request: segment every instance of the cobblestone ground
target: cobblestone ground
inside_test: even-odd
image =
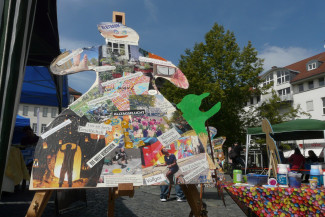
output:
[[[177,202],[174,188],[172,188],[171,197],[167,202],[160,202],[159,196],[160,194],[160,188],[156,186],[151,186],[147,187],[142,187],[136,190],[133,198],[126,197],[118,198],[115,202],[115,217],[130,217],[134,216],[145,217],[149,217],[153,216],[158,217],[179,217],[188,216],[190,212],[190,208],[187,202]],[[104,189],[91,189],[87,190],[87,207],[78,208],[59,215],[63,217],[87,217],[92,216],[99,217],[103,217],[107,216],[108,198],[108,189],[102,188]],[[226,207],[224,206],[222,201],[218,196],[215,188],[205,188],[203,200],[207,205],[208,216],[213,217],[235,217],[245,216],[241,209],[237,206],[226,192],[224,192]],[[30,203],[33,197],[33,192],[26,192],[20,193],[16,193],[12,195],[3,195],[0,202],[0,217],[16,217],[25,216]],[[54,197],[52,197],[44,211],[43,216],[49,217],[56,216],[55,211]]]

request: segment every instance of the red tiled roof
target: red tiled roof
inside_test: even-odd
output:
[[[295,82],[309,77],[323,73],[325,73],[325,52],[313,56],[300,61],[284,67],[285,68],[290,69],[295,71],[299,71],[300,73],[291,80],[291,82]],[[323,62],[319,67],[313,70],[307,71],[306,64],[312,60],[317,60]]]
[[[69,88],[69,93],[72,95],[77,95],[81,96],[82,94],[82,93],[77,91],[70,87]]]

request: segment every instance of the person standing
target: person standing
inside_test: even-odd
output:
[[[169,194],[170,192],[169,193],[170,188],[169,190],[169,185],[161,185],[160,188],[161,189],[160,200],[162,202],[166,202]],[[175,188],[177,200],[179,202],[184,202],[186,201],[185,196],[180,186],[181,185],[175,185]]]
[[[307,162],[310,163],[317,163],[319,160],[317,156],[313,150],[309,150],[308,153],[309,157],[307,158]]]
[[[314,164],[318,162],[319,160],[317,156],[313,150],[309,150],[308,153],[309,156],[308,157],[306,160],[306,163],[310,164]],[[308,180],[310,176],[310,174],[305,174],[304,182],[308,182]]]
[[[64,153],[64,156],[62,166],[60,171],[59,186],[61,188],[64,181],[65,174],[67,173],[68,183],[69,187],[72,187],[72,176],[74,160],[75,153],[77,149],[76,146],[76,144],[74,144],[75,146],[73,149],[72,146],[70,143],[66,144],[65,149],[64,150],[61,146],[60,151]]]
[[[282,164],[286,164],[286,160],[284,156],[283,150],[283,146],[279,146],[278,151],[280,159]]]
[[[21,140],[21,144],[25,149],[27,146],[31,146],[35,147],[39,139],[39,137],[35,134],[30,126],[27,126],[23,127],[23,129],[24,136]]]
[[[236,141],[232,147],[231,146],[228,152],[228,155],[231,161],[230,173],[228,174],[232,177],[230,178],[233,178],[233,170],[238,169],[242,169],[239,167],[244,167],[245,165],[244,161],[243,160],[240,156],[240,152],[243,150],[241,146],[240,146]]]
[[[304,168],[305,160],[304,156],[301,153],[299,148],[295,148],[294,154],[292,154],[288,160],[291,165],[292,165],[292,169],[302,169]]]
[[[241,157],[241,151],[243,151],[243,148],[236,142],[235,142],[233,147],[232,148],[233,153],[234,153],[231,159],[232,159],[233,163],[233,167],[239,165],[243,167],[245,166],[245,164],[242,158]]]

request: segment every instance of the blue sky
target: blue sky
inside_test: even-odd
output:
[[[262,1],[258,0],[199,0],[99,0],[58,0],[58,16],[60,43],[61,49],[71,49],[104,44],[104,39],[97,30],[97,23],[112,21],[112,11],[126,12],[126,25],[137,31],[140,37],[140,47],[165,58],[177,65],[180,57],[186,48],[193,48],[195,42],[204,42],[204,36],[212,27],[214,23],[222,24],[226,29],[234,32],[238,44],[242,49],[250,40],[257,50],[260,57],[265,59],[264,69],[266,70],[275,65],[281,67],[325,51],[324,44],[325,36],[324,32],[325,22],[325,2],[320,0],[297,0],[293,1],[285,0]],[[87,91],[95,79],[95,72],[82,72],[69,77],[69,85],[78,91],[83,92]]]

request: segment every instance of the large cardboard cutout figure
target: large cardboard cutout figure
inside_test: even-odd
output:
[[[180,69],[170,62],[154,54],[141,49],[138,45],[138,34],[133,30],[119,23],[101,23],[98,28],[106,41],[105,45],[65,52],[58,57],[51,65],[51,70],[54,74],[61,75],[75,73],[82,71],[95,71],[97,76],[95,82],[89,90],[74,102],[53,121],[47,126],[36,147],[32,176],[31,189],[38,189],[100,187],[111,187],[116,186],[120,183],[132,183],[136,186],[145,185],[162,185],[172,183],[196,184],[210,182],[208,158],[203,144],[207,142],[199,138],[188,123],[165,97],[161,95],[156,86],[155,79],[159,77],[165,78],[180,88],[188,88],[188,81]]]

